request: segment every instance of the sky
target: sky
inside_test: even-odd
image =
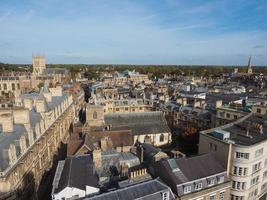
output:
[[[249,56],[252,55],[252,65],[267,65],[267,0],[262,0],[0,0],[0,62],[9,63],[31,63],[32,54],[42,54],[46,56],[47,63],[65,63],[73,64],[77,63],[92,64],[173,64],[229,65],[236,66],[247,64]]]

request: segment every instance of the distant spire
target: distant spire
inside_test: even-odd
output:
[[[252,74],[252,70],[251,61],[251,55],[249,58],[247,72],[248,74]]]

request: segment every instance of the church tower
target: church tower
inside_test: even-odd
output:
[[[251,55],[249,58],[247,72],[248,74],[252,74],[253,73],[251,63]]]
[[[37,55],[32,57],[33,71],[33,75],[34,75],[38,76],[43,74],[44,70],[46,69],[45,62],[45,57],[40,55]]]

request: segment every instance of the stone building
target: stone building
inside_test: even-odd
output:
[[[256,113],[258,114],[251,113],[236,121],[228,124],[201,132],[199,143],[199,154],[211,152],[221,163],[225,167],[230,178],[232,186],[231,191],[232,199],[239,200],[247,200],[258,199],[265,195],[267,191],[267,152],[266,148],[267,140],[267,123],[266,116]]]
[[[0,197],[11,196],[15,198],[19,195],[21,199],[30,199],[29,195],[36,195],[36,189],[39,187],[42,177],[51,167],[62,142],[65,142],[68,137],[71,125],[74,118],[74,112],[72,96],[67,93],[64,93],[60,87],[54,88],[49,88],[45,87],[38,93],[33,93],[21,95],[16,101],[16,106],[9,109],[1,109],[0,114]]]
[[[33,56],[32,60],[33,70],[32,74],[28,73],[29,72],[21,73],[11,73],[4,76],[0,76],[0,97],[15,98],[15,93],[17,93],[21,94],[30,91],[30,90],[39,89],[40,85],[44,85],[45,84],[54,86],[60,83],[62,83],[67,79],[68,75],[68,74],[66,69],[58,68],[46,68],[45,61],[45,57],[43,56]]]
[[[40,55],[37,55],[32,57],[33,71],[33,75],[34,75],[38,76],[43,74],[46,68],[45,61],[45,57]]]
[[[86,119],[87,117],[86,129],[90,130],[90,127],[100,127],[108,129],[110,131],[126,130],[130,130],[134,143],[138,141],[142,143],[145,142],[150,143],[156,146],[161,146],[165,145],[170,144],[172,140],[171,136],[171,132],[167,124],[167,122],[162,112],[159,111],[151,112],[123,113],[108,114],[104,114],[103,107],[99,106],[95,106],[89,105],[87,110]]]

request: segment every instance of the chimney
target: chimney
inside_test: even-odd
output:
[[[222,107],[222,100],[217,100],[216,103],[215,107],[218,108]]]
[[[26,109],[24,108],[22,109],[14,109],[13,111],[14,123],[17,124],[29,124],[30,122],[30,116],[29,111],[26,107]]]
[[[24,103],[24,107],[28,108],[30,111],[33,107],[33,100],[31,99],[24,99],[23,102]]]
[[[263,134],[263,125],[260,125],[259,130],[260,130],[260,134]]]
[[[13,117],[12,113],[7,113],[0,115],[0,121],[2,124],[2,130],[3,132],[10,133],[14,131]]]
[[[96,169],[100,169],[102,166],[102,156],[101,149],[97,149],[93,151],[93,160],[95,164]]]
[[[100,146],[102,151],[106,151],[108,148],[108,142],[109,138],[108,137],[105,137],[101,138],[100,142]]]
[[[36,102],[36,111],[40,113],[46,112],[47,109],[46,104],[46,100],[44,99],[37,99]]]

